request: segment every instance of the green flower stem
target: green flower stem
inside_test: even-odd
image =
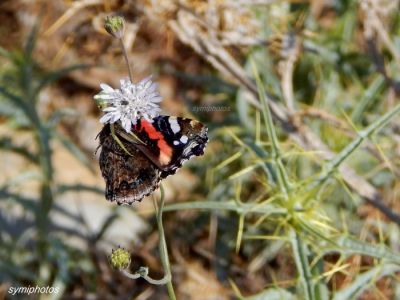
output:
[[[143,278],[144,279],[151,284],[158,285],[164,285],[171,281],[171,276],[170,274],[166,274],[162,279],[158,280],[154,279],[149,276],[148,275],[148,269],[145,267],[141,267],[136,273],[132,274],[125,270],[120,270],[122,274],[128,278],[135,280],[139,278]]]
[[[163,186],[161,184],[160,189],[161,193],[160,206],[158,209],[155,199],[154,202],[157,214],[157,221],[158,229],[160,237],[159,248],[161,261],[165,272],[169,279],[167,283],[167,287],[168,293],[170,300],[176,300],[176,298],[172,282],[171,268],[170,267],[168,252],[162,220],[162,215],[164,207],[164,203],[165,199]]]
[[[128,70],[130,80],[133,84],[133,75],[129,61],[125,45],[124,44],[123,40],[125,29],[125,21],[123,17],[119,16],[108,16],[105,20],[104,27],[107,32],[115,38],[118,39],[123,53]]]
[[[139,278],[143,278],[144,279],[151,284],[158,285],[167,285],[168,293],[170,300],[176,300],[176,298],[173,286],[172,281],[171,267],[170,266],[168,252],[162,220],[162,216],[164,205],[165,200],[163,187],[160,185],[161,194],[160,207],[157,206],[157,202],[154,198],[154,205],[156,212],[156,216],[158,229],[160,238],[159,239],[159,247],[160,257],[163,267],[165,274],[163,278],[159,280],[151,278],[148,274],[148,267],[140,267],[138,271],[133,274],[129,273],[126,269],[120,269],[121,273],[128,278],[135,280]]]
[[[120,38],[119,39],[120,45],[123,52],[123,56],[124,56],[128,71],[130,80],[133,84],[133,73],[129,61],[125,45],[124,44],[122,37]]]

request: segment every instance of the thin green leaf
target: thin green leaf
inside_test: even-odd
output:
[[[24,102],[22,98],[22,97],[16,95],[8,91],[5,87],[1,86],[0,87],[0,94],[7,98],[10,101],[16,105],[16,107],[18,107],[20,108],[26,113],[28,109],[27,105]]]
[[[248,269],[250,273],[254,273],[258,271],[260,269],[268,262],[269,262],[275,258],[282,249],[283,247],[286,243],[286,241],[280,240],[271,240],[265,247],[258,256],[254,258],[249,265]]]
[[[15,145],[10,137],[5,137],[0,139],[0,149],[3,150],[10,151],[14,153],[22,156],[32,162],[37,163],[38,159],[37,155],[34,154],[29,151],[26,146],[21,146]]]
[[[239,216],[238,229],[236,243],[236,253],[238,253],[240,249],[241,244],[243,235],[244,225],[245,215],[243,214]]]
[[[31,123],[33,125],[37,128],[40,127],[40,120],[36,112],[34,107],[28,101],[24,101],[23,98],[12,93],[2,86],[0,86],[0,95],[2,95],[6,97],[11,103],[15,104],[15,108],[19,108],[21,111]]]
[[[297,269],[299,274],[299,278],[303,287],[304,297],[307,300],[312,300],[316,299],[315,294],[314,285],[312,281],[312,275],[308,258],[308,250],[306,244],[302,240],[300,236],[294,229],[290,229],[289,235],[291,240],[292,247]]]
[[[389,249],[389,248],[382,244],[375,245],[371,244],[345,236],[340,236],[342,237],[337,238],[335,242],[340,248],[330,247],[324,250],[324,255],[333,252],[338,252],[349,255],[358,254],[365,255],[373,257],[380,259],[384,259],[390,262],[400,264],[400,256],[396,253]]]
[[[288,195],[291,187],[290,186],[289,178],[287,174],[284,166],[281,159],[281,152],[279,143],[272,118],[272,116],[266,97],[266,92],[263,84],[260,78],[254,61],[251,61],[254,75],[256,80],[258,90],[258,94],[261,101],[262,107],[261,111],[262,111],[269,139],[271,143],[272,158],[275,162],[277,168],[278,180],[279,186],[283,194]]]
[[[5,182],[4,186],[10,187],[19,186],[22,184],[24,184],[28,181],[37,180],[41,180],[42,178],[42,174],[36,170],[29,170],[28,168],[28,170],[20,172],[16,175],[10,178]]]
[[[388,264],[377,266],[368,271],[358,275],[352,283],[338,292],[334,295],[333,300],[338,300],[355,299],[372,284],[378,280],[382,277],[387,276],[400,271],[400,266],[396,265]]]
[[[0,199],[9,199],[21,205],[26,211],[30,211],[36,213],[38,209],[37,201],[35,199],[27,198],[15,193],[9,192],[6,186],[2,186],[0,189]]]
[[[212,210],[212,211],[219,210],[225,211],[223,210],[233,211],[239,213],[239,214],[252,212],[258,214],[269,214],[267,215],[276,214],[287,214],[287,209],[278,207],[270,204],[259,205],[249,204],[245,203],[239,206],[236,201],[230,201],[218,202],[214,201],[199,201],[189,202],[170,204],[164,207],[164,212],[171,211],[191,209]],[[257,210],[251,210],[256,206],[257,206]]]
[[[359,101],[352,114],[351,117],[354,123],[355,123],[359,122],[362,115],[370,105],[371,103],[383,89],[385,85],[385,79],[383,75],[378,75],[368,88],[366,90],[361,100]]]
[[[330,299],[330,293],[327,285],[322,274],[324,271],[324,262],[321,258],[311,270],[313,278],[317,278],[319,279],[315,284],[315,298],[318,300],[326,300]]]
[[[78,113],[74,110],[69,108],[61,108],[63,109],[58,109],[54,111],[51,115],[48,120],[48,124],[51,128],[52,127],[56,126],[59,121],[63,118],[66,117],[70,117],[78,115],[76,114]]]
[[[10,123],[10,127],[14,127],[18,128],[25,127],[30,127],[28,126],[32,124],[31,123],[24,113],[21,109],[21,108],[14,104],[9,101],[5,100],[4,99],[4,98],[0,100],[0,116],[6,119],[7,119],[8,123]]]
[[[325,169],[319,177],[312,183],[311,187],[314,187],[327,180],[337,169],[353,152],[359,148],[363,141],[364,141],[371,135],[380,129],[384,126],[393,118],[400,112],[400,104],[398,104],[366,128],[358,133],[358,137],[351,142],[338,154],[330,161],[325,165]]]
[[[38,28],[38,24],[34,24],[31,31],[30,32],[26,41],[24,49],[24,55],[29,61],[32,57],[32,55],[36,44],[37,32]]]
[[[236,97],[236,110],[241,124],[250,131],[252,131],[253,124],[252,117],[250,113],[250,107],[251,109],[249,102],[246,97],[247,97],[246,92],[243,88],[242,88],[238,90]]]
[[[93,241],[95,243],[103,238],[104,235],[107,231],[118,218],[119,216],[120,215],[116,212],[114,212],[109,215],[108,216],[102,224],[100,228],[96,234],[95,235]]]
[[[59,185],[57,188],[57,193],[60,194],[68,192],[76,192],[76,191],[80,192],[85,191],[92,192],[98,194],[104,194],[104,193],[103,189],[98,188],[100,187],[86,185],[80,184],[76,184],[74,185]]]
[[[214,168],[215,171],[222,169],[233,162],[241,157],[243,153],[239,151],[240,152],[237,152],[231,156],[227,158]]]

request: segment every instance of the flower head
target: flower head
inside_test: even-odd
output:
[[[112,124],[120,120],[122,127],[128,132],[130,132],[132,124],[136,125],[138,119],[143,118],[149,121],[159,114],[160,109],[158,103],[163,99],[157,91],[158,85],[151,80],[151,75],[134,85],[129,79],[123,79],[120,81],[121,85],[121,89],[114,89],[106,84],[101,84],[102,91],[94,97],[98,104],[103,108],[104,116],[101,117],[100,122],[104,124],[108,123]]]
[[[128,269],[131,262],[130,253],[126,250],[124,248],[118,247],[117,249],[113,250],[110,256],[110,264],[111,264],[113,268],[121,270],[122,269]]]
[[[107,32],[116,38],[122,38],[124,34],[125,26],[125,22],[123,18],[119,16],[107,16],[105,20],[104,27]]]

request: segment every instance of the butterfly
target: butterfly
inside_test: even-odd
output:
[[[192,157],[203,155],[208,141],[206,126],[198,121],[186,118],[160,115],[149,121],[145,119],[139,119],[132,129],[131,134],[126,132],[119,123],[114,123],[114,137],[110,123],[106,124],[98,135],[101,149],[99,163],[102,175],[106,183],[105,195],[107,200],[121,204],[131,204],[136,201],[140,201],[158,188],[161,180],[176,173],[183,163]]]

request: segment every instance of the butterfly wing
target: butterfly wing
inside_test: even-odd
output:
[[[164,178],[175,173],[182,165],[185,161],[189,160],[192,156],[198,156],[203,155],[208,140],[207,133],[207,127],[195,120],[184,118],[168,116],[159,116],[154,118],[150,122],[142,119],[133,130],[134,134],[144,143],[137,143],[136,146],[147,157],[161,170],[161,177]]]
[[[111,134],[110,125],[105,125],[99,135],[101,150],[99,162],[101,171],[106,183],[106,198],[119,204],[130,204],[136,201],[140,201],[158,188],[160,180],[175,173],[182,165],[186,161],[193,156],[199,156],[203,154],[208,140],[206,127],[200,122],[189,119],[167,116],[157,116],[151,122],[141,119],[132,131],[142,142],[139,142],[126,133],[118,123],[114,124],[116,134],[126,149],[125,152]]]
[[[136,201],[140,201],[146,196],[152,193],[159,185],[161,178],[161,171],[154,164],[150,163],[147,157],[136,147],[131,143],[122,142],[126,149],[131,155],[127,154],[120,146],[111,135],[110,125],[105,125],[99,135],[101,150],[99,161],[101,172],[106,182],[106,190],[105,195],[107,200],[116,202],[119,204],[131,204]]]

